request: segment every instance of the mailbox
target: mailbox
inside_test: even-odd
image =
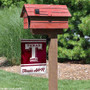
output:
[[[71,15],[66,5],[46,5],[42,4],[44,5],[40,4],[24,4],[22,11],[21,16],[22,17],[24,22],[23,21],[24,25],[24,29],[31,29],[29,30],[33,33],[31,34],[45,34],[47,35],[52,33],[53,34],[58,34],[62,33],[63,29],[69,28],[68,27],[68,17],[71,17]]]
[[[58,86],[57,81],[58,81],[57,76],[57,54],[58,56],[57,50],[58,52],[57,34],[59,34],[63,33],[63,29],[67,29],[68,27],[68,18],[72,16],[71,15],[66,5],[46,5],[42,4],[44,5],[40,4],[24,4],[21,15],[22,19],[23,17],[24,23],[23,21],[24,25],[24,29],[30,29],[31,33],[33,34],[37,34],[48,35],[50,39],[49,46],[48,54],[49,62],[49,90],[57,90]],[[31,59],[32,61],[32,58]]]

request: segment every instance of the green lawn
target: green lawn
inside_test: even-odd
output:
[[[48,79],[34,77],[21,75],[7,72],[5,71],[0,70],[0,88],[22,88],[22,90],[48,90]],[[90,80],[59,80],[58,83],[58,90],[90,90]]]

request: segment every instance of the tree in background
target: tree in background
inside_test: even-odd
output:
[[[90,32],[90,26],[89,28],[90,20],[90,16],[88,16],[90,13],[89,14],[90,9],[89,7],[90,5],[89,0],[85,1],[87,0],[67,0],[69,1],[65,0],[65,1],[60,0],[60,2],[58,3],[63,4],[65,3],[68,7],[72,15],[72,18],[69,19],[69,29],[64,31],[65,32],[64,35],[59,35],[58,37],[59,41],[59,45],[58,52],[60,58],[67,58],[71,60],[75,59],[76,60],[81,60],[85,59],[84,60],[89,58],[89,54],[88,56],[89,53],[85,52],[90,49],[89,44],[90,42],[85,39],[85,35],[87,35],[83,33],[88,32]],[[86,34],[89,36],[90,36],[90,33]]]
[[[83,47],[86,54],[86,62],[89,63],[90,63],[90,15],[87,16],[84,18],[85,17],[81,18],[82,23],[78,25],[79,29],[83,34],[86,38],[84,41],[86,42],[83,44]]]

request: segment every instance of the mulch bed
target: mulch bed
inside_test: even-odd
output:
[[[61,79],[59,80],[63,79],[78,80],[90,80],[90,65],[88,64],[78,64],[64,63],[58,63],[58,79]],[[3,64],[0,68],[1,70],[5,70],[6,71],[20,74],[20,65],[18,66],[3,66]],[[48,60],[47,62],[47,73],[45,74],[32,74],[31,76],[39,77],[48,78]],[[0,58],[0,61],[6,61],[2,58]]]

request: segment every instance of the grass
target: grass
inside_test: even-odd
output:
[[[4,71],[0,70],[0,88],[21,88],[23,90],[48,90],[48,79],[35,77],[30,76],[26,76],[13,73],[11,73]],[[90,90],[90,80],[59,80],[58,83],[58,90]]]

